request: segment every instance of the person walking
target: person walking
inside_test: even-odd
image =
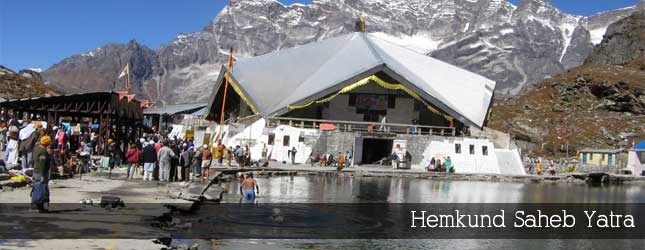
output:
[[[555,176],[556,172],[556,169],[553,163],[551,163],[548,168],[547,171],[548,171],[550,175]]]
[[[228,166],[231,167],[232,167],[232,162],[234,159],[234,153],[235,151],[233,147],[229,147],[228,149],[227,147],[227,153],[226,153],[228,161]]]
[[[166,182],[170,181],[170,171],[172,158],[176,156],[175,155],[173,151],[169,146],[167,141],[164,141],[163,146],[159,151],[157,155],[157,160],[159,163],[159,175],[160,181],[162,181]]]
[[[30,123],[20,130],[19,135],[19,140],[18,151],[20,156],[22,169],[25,170],[32,167],[32,163],[33,159],[32,155],[32,151],[38,139],[36,131],[36,126],[29,121],[25,121],[25,123]]]
[[[179,147],[176,142],[176,140],[172,140],[170,144],[170,147],[174,154],[174,155],[171,160],[170,177],[171,178],[169,178],[171,182],[175,182],[178,181],[178,173],[180,157],[180,151]]]
[[[430,162],[427,168],[427,170],[428,172],[433,171],[437,170],[436,169],[436,161],[434,157],[432,157]]]
[[[47,212],[43,204],[50,202],[49,189],[48,187],[50,168],[49,160],[51,151],[48,151],[48,147],[51,142],[51,137],[45,135],[40,137],[39,141],[39,145],[34,148],[34,158],[33,183],[31,195],[31,200],[32,206],[35,206],[39,212]]]
[[[92,155],[96,154],[97,150],[98,140],[98,135],[97,137],[96,132],[92,131],[90,134],[90,143],[92,151],[91,152]]]
[[[344,169],[345,167],[345,162],[346,160],[345,156],[342,152],[338,152],[338,160],[337,171],[340,171]]]
[[[254,174],[250,173],[246,175],[245,176],[240,186],[240,193],[244,198],[245,202],[250,203],[248,202],[252,203],[255,199],[257,194],[258,196],[260,192],[260,191],[256,181],[253,179],[253,175]]]
[[[262,160],[263,159],[267,159],[268,155],[268,149],[266,143],[264,143],[263,146],[261,153]]]
[[[8,140],[5,150],[5,163],[13,165],[17,164],[18,156],[18,138],[19,130],[17,121],[13,120],[11,120],[10,124],[9,122],[9,127],[7,135]]]
[[[381,121],[379,128],[379,132],[387,132],[387,126],[386,128],[387,120],[387,119],[385,115],[384,115]]]
[[[201,175],[202,179],[207,180],[209,179],[209,172],[212,158],[212,154],[208,148],[208,144],[204,144],[202,148],[201,154],[202,156],[201,171]]]
[[[143,153],[143,162],[144,168],[143,166],[144,172],[143,179],[144,181],[148,180],[152,181],[153,177],[153,173],[157,159],[157,153],[155,149],[154,148],[154,143],[151,139],[148,144],[144,146]]]
[[[218,164],[221,166],[223,166],[223,161],[225,157],[226,151],[227,151],[225,145],[221,144],[221,141],[218,146],[219,156],[218,160]]]
[[[131,145],[126,154],[125,157],[127,161],[128,165],[126,179],[133,179],[138,169],[139,159],[140,153],[137,144],[131,144]]]
[[[446,172],[449,173],[453,172],[453,164],[450,157],[448,156],[445,160],[444,158],[444,163],[446,167]]]
[[[194,149],[193,160],[193,180],[197,180],[198,179],[196,178],[201,176],[201,165],[202,161],[201,150],[200,148],[196,148]]]
[[[244,168],[244,165],[242,161],[242,158],[244,154],[244,149],[238,145],[237,145],[235,150],[234,153],[235,160],[238,164],[239,167]]]
[[[292,164],[295,164],[295,160],[297,151],[295,147],[296,146],[292,147],[291,152],[291,160]]]
[[[244,162],[245,166],[251,166],[251,153],[249,145],[248,144],[245,146],[244,157]]]
[[[537,175],[541,175],[542,174],[543,166],[540,159],[539,161],[538,159],[538,162],[536,166],[536,173]]]
[[[217,145],[213,144],[212,151],[212,156],[214,160],[218,160],[217,164],[214,165],[219,165],[219,160],[221,155],[220,154],[219,145]]]
[[[5,149],[6,140],[7,130],[6,123],[4,122],[3,121],[0,125],[0,151],[4,151]]]
[[[189,176],[190,168],[192,164],[194,153],[193,149],[188,147],[188,144],[183,143],[183,151],[181,154],[180,158],[181,172],[180,170],[181,176],[181,181],[187,181],[190,179]]]
[[[107,153],[109,158],[108,164],[109,170],[109,178],[111,177],[111,173],[116,163],[117,151],[117,147],[113,140],[114,139],[108,139]],[[61,147],[59,143],[58,149],[61,150]]]

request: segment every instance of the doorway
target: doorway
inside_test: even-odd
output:
[[[364,140],[363,138],[361,164],[376,164],[380,160],[391,155],[393,143],[393,139],[383,139],[365,138]]]

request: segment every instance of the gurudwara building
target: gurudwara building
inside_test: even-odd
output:
[[[489,133],[485,126],[496,83],[492,80],[362,32],[358,32],[255,57],[237,60],[230,69],[223,65],[214,88],[205,118],[219,122],[225,93],[226,97],[224,115],[227,122],[220,136],[215,128],[213,138],[221,138],[226,146],[250,145],[253,158],[259,158],[261,149],[267,144],[272,159],[286,162],[292,149],[297,151],[295,163],[306,163],[310,155],[349,152],[353,164],[373,164],[392,154],[394,148],[406,151],[411,160],[411,168],[425,168],[432,158],[441,159],[450,156],[458,173],[493,173],[524,174],[519,153],[501,133]]]

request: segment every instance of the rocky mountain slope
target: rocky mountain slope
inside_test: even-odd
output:
[[[70,57],[53,66],[42,74],[53,85],[70,91],[111,90],[117,74],[128,61],[134,66],[134,91],[145,98],[164,103],[192,102],[205,100],[222,64],[226,62],[228,48],[233,48],[236,58],[250,57],[355,31],[355,22],[359,16],[365,16],[367,31],[407,47],[481,74],[498,81],[497,93],[517,93],[527,84],[581,65],[591,52],[593,43],[599,43],[608,25],[645,6],[644,2],[628,8],[611,11],[588,17],[570,15],[562,12],[545,0],[523,0],[518,7],[504,0],[393,0],[387,1],[365,0],[315,0],[310,5],[294,4],[286,6],[275,0],[230,0],[229,4],[200,32],[179,35],[171,42],[153,50],[132,41],[125,45],[111,44],[87,53]]]
[[[51,89],[42,82],[42,78],[39,73],[33,70],[22,70],[16,73],[16,72],[1,65],[0,66],[0,99],[11,99],[58,95],[57,91]]]
[[[553,77],[531,87],[522,95],[504,98],[496,101],[492,110],[489,126],[499,130],[511,133],[515,138],[528,143],[531,152],[544,155],[565,151],[568,143],[570,152],[587,147],[596,148],[628,148],[633,141],[645,140],[645,54],[643,50],[645,43],[645,12],[638,12],[611,25],[601,43],[595,47],[591,56],[587,59],[585,64],[564,74]]]

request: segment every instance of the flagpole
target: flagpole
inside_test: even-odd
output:
[[[129,61],[127,64],[128,69],[127,74],[126,85],[126,89],[124,90],[128,91],[130,86],[130,76]]]
[[[227,71],[224,73],[226,74],[224,78],[225,85],[224,90],[222,105],[221,112],[219,128],[219,132],[217,138],[218,147],[221,144],[223,129],[225,107],[227,96],[228,82],[228,78],[226,78],[230,76],[230,71],[233,65],[233,50],[234,49],[230,48],[228,64]]]
[[[128,70],[127,74],[125,90],[127,91],[129,90],[130,80],[129,63],[128,65]]]

